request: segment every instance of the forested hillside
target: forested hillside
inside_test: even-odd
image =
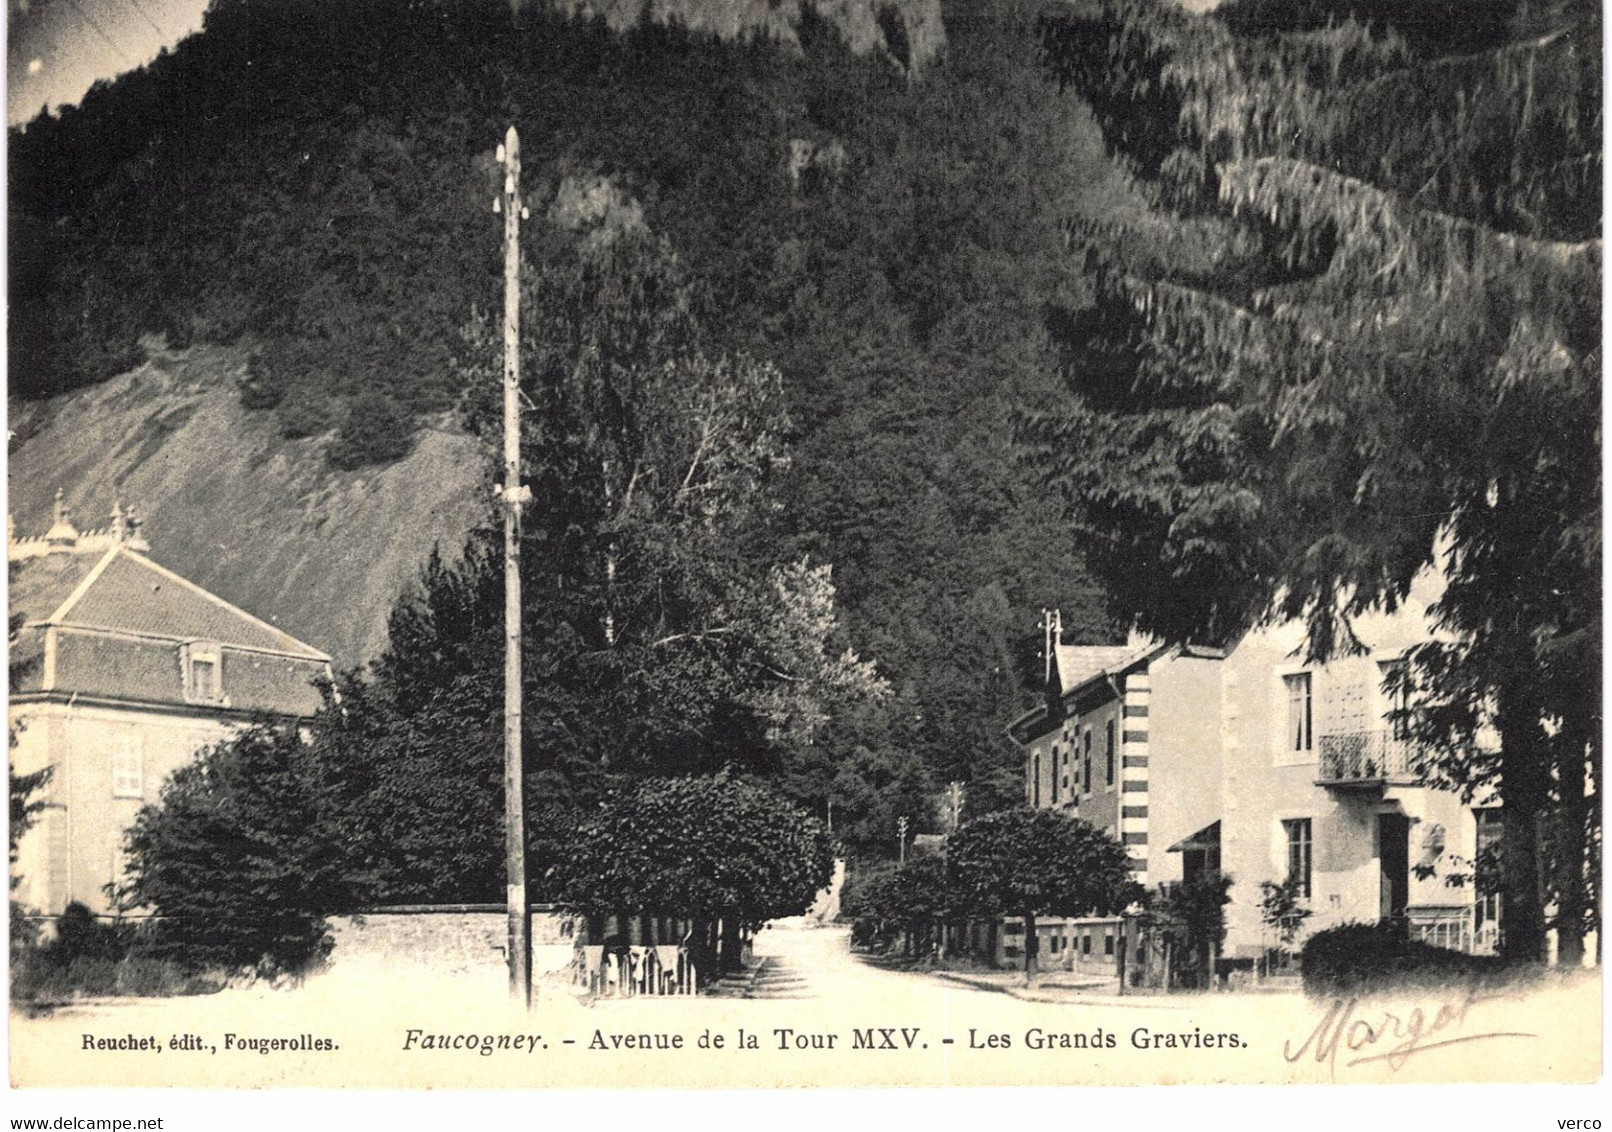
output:
[[[892,689],[846,736],[797,751],[798,792],[880,831],[942,781],[965,778],[981,807],[1017,795],[1002,725],[1024,701],[1042,606],[1060,606],[1071,635],[1093,640],[1111,629],[1076,552],[1011,457],[1010,413],[1060,394],[1052,339],[1088,301],[1087,284],[1065,250],[1064,221],[1130,206],[1088,116],[1039,70],[1033,7],[990,3],[943,4],[945,46],[914,4],[874,8],[882,43],[853,43],[813,6],[802,6],[788,40],[752,35],[739,41],[646,20],[623,31],[542,8],[496,2],[327,4],[217,0],[202,31],[147,67],[11,134],[11,396],[39,400],[102,381],[140,362],[142,334],[165,334],[169,351],[229,345],[245,366],[215,375],[301,459],[328,460],[330,476],[363,476],[408,454],[423,423],[449,413],[474,432],[486,392],[486,314],[499,304],[496,142],[512,120],[522,131],[531,271],[572,262],[580,229],[602,219],[669,254],[704,357],[754,359],[780,374],[788,460],[776,468],[766,561],[830,564],[843,637]],[[342,555],[309,542],[302,586],[342,587]],[[62,459],[23,440],[13,462],[48,469]],[[453,555],[463,528],[441,532]]]

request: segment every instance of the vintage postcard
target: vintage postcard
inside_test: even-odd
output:
[[[337,1119],[293,1090],[386,1089],[392,1124],[436,1126],[424,1090],[703,1090],[1146,1086],[1150,1113],[1253,1112],[1240,1086],[1303,1085],[1305,1122],[1339,1128],[1381,1107],[1350,1086],[1515,1085],[1531,1093],[1439,1092],[1420,1115],[1598,1128],[1603,1049],[1601,564],[1602,12],[1596,0],[789,0],[13,0],[8,6],[7,476],[10,846],[8,1070],[15,1127],[146,1127],[199,1090],[236,1090],[188,1120]],[[1123,1119],[1136,1095],[1091,1093],[1082,1113]]]

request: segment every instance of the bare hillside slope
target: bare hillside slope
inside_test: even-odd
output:
[[[487,466],[478,441],[448,426],[423,430],[410,456],[386,467],[339,473],[329,469],[318,440],[284,441],[270,415],[249,413],[240,406],[235,384],[246,362],[240,350],[208,347],[173,353],[158,348],[140,368],[105,383],[45,402],[12,403],[9,502],[18,535],[39,534],[49,525],[53,496],[60,487],[80,530],[104,528],[114,500],[138,509],[154,559],[334,656],[339,666],[366,662],[384,646],[386,615],[398,593],[412,581],[435,542],[451,554],[483,512]]]

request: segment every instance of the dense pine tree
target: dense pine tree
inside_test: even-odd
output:
[[[1071,404],[1026,420],[1022,435],[1036,465],[1063,491],[1119,613],[1168,638],[1228,639],[1267,617],[1303,617],[1315,656],[1349,650],[1351,615],[1402,600],[1420,570],[1440,569],[1448,584],[1433,613],[1448,637],[1417,652],[1418,725],[1443,774],[1470,789],[1493,786],[1504,806],[1504,951],[1520,959],[1543,954],[1542,891],[1555,898],[1563,959],[1575,959],[1593,910],[1582,889],[1596,835],[1583,791],[1598,761],[1601,104],[1599,7],[1591,3],[1489,4],[1482,19],[1443,19],[1439,3],[1388,5],[1327,0],[1291,8],[1233,3],[1206,17],[1148,0],[1111,0],[1088,17],[1047,24],[1046,56],[1061,80],[1089,100],[1110,147],[1126,161],[1153,207],[1129,222],[1074,226],[1102,274],[1101,298],[1068,341]],[[1498,753],[1480,739],[1486,727],[1498,732]]]

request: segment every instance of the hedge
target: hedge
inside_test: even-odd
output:
[[[1507,968],[1498,957],[1473,955],[1411,940],[1403,929],[1388,923],[1352,923],[1316,932],[1306,942],[1300,954],[1304,991],[1316,995],[1350,993],[1401,985],[1424,986],[1492,980]]]

